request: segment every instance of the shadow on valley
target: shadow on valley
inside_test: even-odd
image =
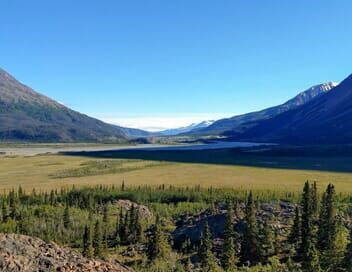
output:
[[[258,167],[284,169],[316,170],[321,171],[352,172],[352,147],[282,147],[264,148],[257,147],[255,148],[244,148],[201,150],[155,150],[137,149],[121,150],[78,152],[68,152],[60,153],[65,155],[95,158],[117,159],[138,159],[156,161],[178,162],[185,163],[197,163],[227,165],[234,165]]]

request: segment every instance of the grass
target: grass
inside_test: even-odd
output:
[[[325,187],[328,183],[333,182],[339,192],[352,193],[352,173],[303,169],[289,169],[254,166],[212,164],[208,163],[184,163],[180,162],[166,163],[161,163],[155,160],[110,159],[57,155],[40,155],[27,157],[20,156],[14,157],[0,157],[0,190],[15,188],[20,185],[27,190],[35,189],[44,191],[69,186],[97,185],[101,184],[110,185],[114,184],[120,185],[123,179],[128,186],[149,185],[160,185],[189,186],[200,185],[206,187],[229,187],[258,190],[301,191],[303,184],[306,180],[316,180],[320,188]],[[120,170],[128,167],[128,171]]]

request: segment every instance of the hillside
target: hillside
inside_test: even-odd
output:
[[[304,144],[343,144],[352,142],[352,75],[351,75],[326,94],[311,101],[298,108],[285,112],[268,120],[264,120],[255,124],[248,123],[247,125],[251,128],[243,132],[232,132],[228,133],[233,139],[242,140],[244,139],[249,140],[278,142]]]
[[[260,111],[240,115],[225,119],[221,119],[215,122],[211,125],[205,128],[197,130],[194,130],[190,133],[194,134],[207,135],[215,135],[225,133],[223,132],[232,130],[239,131],[246,130],[247,126],[241,127],[241,125],[249,122],[253,122],[257,121],[271,118],[280,114],[287,111],[297,108],[314,99],[328,92],[338,84],[330,82],[328,83],[322,84],[314,86],[300,93],[296,96],[283,104],[265,109]]]
[[[70,109],[59,103],[51,99],[36,92],[27,86],[21,83],[4,70],[0,69],[0,141],[53,142],[91,142],[102,141],[117,142],[126,141],[127,137],[132,136],[136,133],[140,136],[143,132],[138,130],[123,128],[105,123]]]

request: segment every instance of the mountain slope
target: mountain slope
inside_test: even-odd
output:
[[[198,123],[194,123],[188,126],[179,128],[165,130],[157,133],[164,136],[171,136],[186,133],[203,128],[205,128],[211,125],[211,124],[215,122],[212,120],[208,120]]]
[[[269,108],[259,111],[245,114],[226,119],[222,119],[215,122],[211,125],[206,128],[192,131],[193,133],[211,135],[221,134],[226,131],[233,130],[240,131],[247,128],[238,127],[242,124],[248,123],[271,118],[282,113],[293,109],[299,107],[312,100],[329,91],[338,84],[330,82],[328,83],[322,84],[314,86],[300,93],[296,96],[283,104]]]
[[[112,125],[103,122],[72,110],[53,100],[36,92],[18,81],[4,70],[0,69],[0,141],[24,141],[47,142],[104,141],[110,141],[115,142],[124,141],[129,134],[133,134],[133,130],[128,130]]]
[[[311,144],[318,143],[338,144],[347,143],[352,143],[352,75],[351,75],[326,94],[314,99],[300,107],[283,113],[270,119],[261,121],[254,125],[248,124],[251,128],[243,132],[234,132],[228,133],[235,139],[240,139],[266,141],[278,142]]]

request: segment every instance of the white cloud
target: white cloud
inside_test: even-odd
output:
[[[108,123],[114,124],[126,127],[135,128],[141,129],[149,131],[158,131],[173,128],[177,128],[187,126],[193,123],[197,123],[206,120],[215,120],[232,116],[235,114],[215,113],[193,114],[186,114],[188,113],[180,114],[178,113],[173,115],[171,114],[161,115],[161,114],[141,116],[125,116],[121,117],[117,114],[111,115],[102,114],[94,115],[98,118]]]

